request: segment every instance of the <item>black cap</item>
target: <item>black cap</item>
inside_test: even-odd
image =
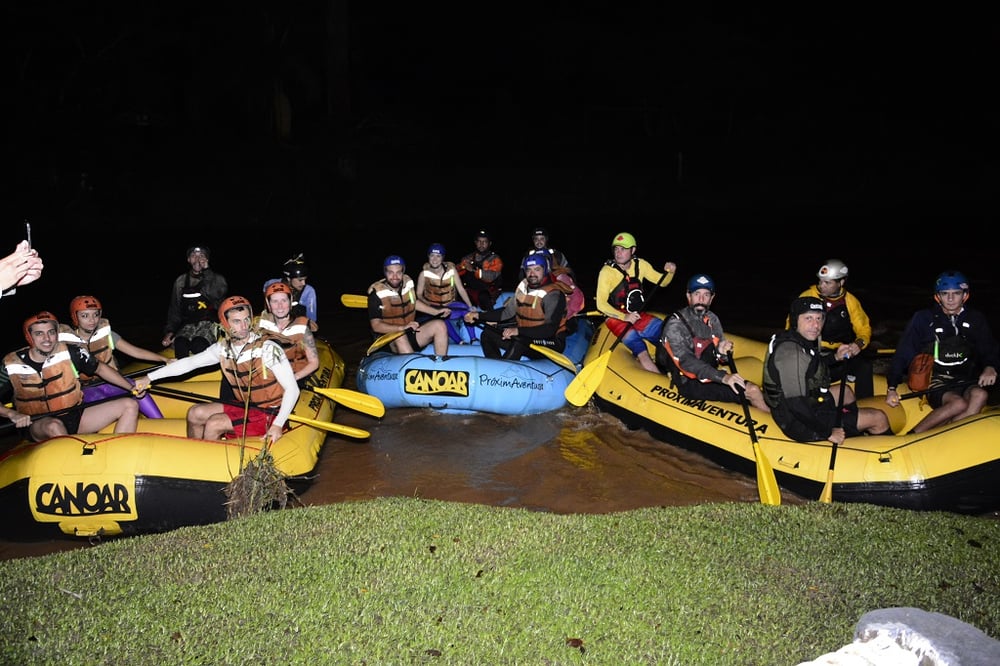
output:
[[[824,312],[823,302],[818,298],[810,296],[799,297],[792,301],[790,309],[790,313],[793,319],[799,315],[811,311]]]
[[[532,236],[541,235],[548,237],[548,233],[544,227],[535,227],[531,234]]]
[[[197,245],[188,248],[185,256],[188,258],[196,251],[201,252],[205,255],[206,259],[210,259],[210,251],[208,247],[201,245]]]
[[[476,233],[475,238],[485,238],[489,240],[492,240],[491,235],[485,230],[480,230]]]

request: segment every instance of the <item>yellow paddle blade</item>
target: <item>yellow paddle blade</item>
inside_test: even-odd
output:
[[[834,470],[830,469],[828,472],[828,477],[819,497],[819,501],[823,503],[832,503],[832,490]]]
[[[781,504],[781,496],[774,472],[767,457],[762,450],[758,442],[754,441],[753,446],[756,463],[758,490],[761,503],[767,505],[772,505],[776,506]]]
[[[352,427],[324,421],[309,418],[291,414],[289,420],[343,435],[350,437],[361,439],[366,439],[370,437],[370,433],[364,430]]]
[[[601,354],[598,358],[583,367],[565,390],[564,395],[569,403],[578,407],[585,405],[590,399],[603,379],[612,353],[611,348]]]
[[[375,351],[385,346],[405,334],[405,331],[394,332],[385,334],[378,338],[366,351],[366,355],[369,355]]]
[[[550,360],[576,374],[577,370],[576,365],[567,357],[563,354],[554,350],[548,348],[542,345],[530,344],[531,349],[541,354]]]
[[[349,294],[341,294],[341,301],[344,306],[350,308],[367,308],[368,302],[368,297],[363,295]]]
[[[385,408],[381,400],[374,396],[360,392],[341,388],[312,388],[314,392],[330,399],[337,403],[360,412],[381,418],[385,413]]]
[[[750,404],[743,388],[737,385],[740,400],[752,445],[756,466],[758,491],[761,503],[769,505],[780,505],[781,501],[780,490],[776,480],[776,476],[770,463],[760,446],[754,426],[754,422],[750,410]],[[738,374],[735,360],[729,352],[728,357],[728,365],[733,375]]]

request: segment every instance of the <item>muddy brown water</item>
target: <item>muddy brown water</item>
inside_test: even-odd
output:
[[[488,414],[444,414],[430,410],[392,409],[381,420],[338,407],[336,422],[370,431],[368,441],[330,435],[321,452],[313,483],[299,498],[304,505],[319,505],[389,496],[403,496],[563,513],[608,513],[655,506],[680,506],[711,502],[757,502],[758,494],[755,479],[723,469],[700,456],[654,439],[643,430],[630,431],[617,419],[594,408],[566,408],[533,416],[503,416]],[[68,539],[30,543],[0,542],[0,559],[40,555],[91,545]],[[368,340],[334,345],[348,363],[347,386],[353,388],[354,373]],[[805,501],[785,491],[782,500],[789,505]]]

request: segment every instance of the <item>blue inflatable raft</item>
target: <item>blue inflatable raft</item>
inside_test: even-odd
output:
[[[436,360],[429,348],[413,354],[400,354],[379,350],[364,358],[360,363],[356,378],[357,389],[380,399],[386,408],[428,408],[447,413],[466,413],[483,412],[507,415],[530,415],[558,409],[566,405],[564,391],[576,374],[567,368],[548,359],[528,360],[486,359],[478,342],[473,344],[451,344],[447,358]],[[568,337],[564,355],[579,369],[594,331],[593,324],[585,317],[576,317],[576,330]]]

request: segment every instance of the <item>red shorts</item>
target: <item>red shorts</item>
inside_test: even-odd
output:
[[[224,412],[234,426],[234,432],[224,435],[224,439],[242,438],[245,430],[247,437],[260,437],[266,434],[276,414],[251,406],[247,412],[243,406],[223,404]]]

